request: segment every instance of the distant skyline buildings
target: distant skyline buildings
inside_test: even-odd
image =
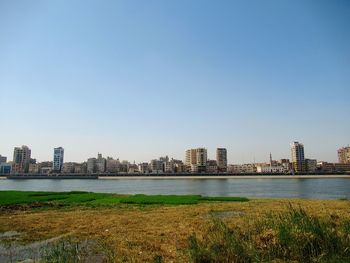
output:
[[[185,151],[185,155],[179,159],[183,160],[184,164],[190,166],[192,165],[203,166],[206,161],[215,160],[218,169],[225,169],[229,163],[260,163],[266,161],[266,157],[260,161],[255,160],[246,162],[240,162],[236,160],[229,160],[228,156],[228,152],[226,148],[218,148],[214,151],[209,151],[211,158],[209,157],[207,148],[193,148]],[[21,147],[14,147],[13,152],[13,159],[8,159],[6,156],[0,155],[0,161],[3,163],[9,162],[17,165],[20,171],[26,163],[36,163],[36,159],[31,159],[31,154],[32,150],[28,146],[24,145]],[[304,150],[304,144],[296,141],[290,144],[290,157],[291,163],[295,163],[295,169],[297,170],[304,169],[300,166],[305,166],[308,159],[305,157]],[[62,170],[64,162],[65,151],[63,147],[57,147],[53,149],[53,157],[45,160],[52,160],[52,169],[58,171]],[[88,157],[85,161],[88,159],[95,159],[96,161],[95,165],[101,167],[97,170],[103,171],[108,166],[113,167],[117,167],[116,161],[119,162],[119,158],[115,159],[107,155],[107,158],[102,158],[102,154],[98,153],[96,158]],[[350,162],[350,146],[340,147],[336,152],[338,158],[338,162],[346,164]],[[141,163],[146,160],[137,161],[133,158],[130,159],[134,159],[134,163]],[[273,160],[270,152],[269,163]],[[74,160],[69,160],[68,158],[67,162],[77,162]],[[170,149],[167,153],[173,155]],[[97,162],[99,159],[102,163]],[[287,156],[279,156],[283,158]],[[325,160],[314,158],[318,160]],[[313,157],[313,155],[308,155]]]
[[[52,161],[43,161],[39,162],[35,159],[31,158],[31,150],[28,146],[14,147],[13,157],[12,161],[7,162],[7,157],[0,155],[0,174],[63,174],[67,175],[72,174],[136,174],[142,173],[149,174],[169,174],[180,173],[187,174],[191,173],[220,174],[224,173],[237,174],[243,173],[254,174],[289,174],[293,172],[297,174],[305,173],[310,174],[321,173],[350,172],[350,164],[348,160],[350,150],[349,146],[338,149],[339,162],[335,163],[309,158],[305,158],[304,147],[302,143],[295,141],[290,146],[291,159],[285,159],[273,160],[271,152],[265,162],[236,163],[227,161],[227,148],[216,148],[216,159],[209,159],[207,148],[201,147],[186,150],[183,159],[178,159],[170,158],[166,155],[146,162],[137,163],[126,160],[121,161],[108,156],[106,158],[100,153],[97,154],[97,158],[93,157],[83,162],[64,162],[64,151],[63,147],[55,147]]]

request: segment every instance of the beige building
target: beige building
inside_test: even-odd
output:
[[[189,166],[197,164],[197,150],[195,149],[190,149],[186,151],[185,164],[187,166]]]
[[[120,163],[119,159],[116,160],[110,157],[107,157],[106,164],[106,171],[109,173],[115,173],[119,172],[119,169]]]
[[[77,164],[78,163],[70,162],[66,162],[64,163],[63,164],[62,169],[62,173],[68,174],[73,173],[75,173],[75,167]]]
[[[23,145],[22,147],[16,147],[14,148],[13,163],[12,171],[15,173],[24,173],[28,172],[31,158],[31,151],[27,146]]]
[[[339,149],[338,150],[338,159],[339,163],[344,164],[350,164],[350,146],[346,146],[348,147],[343,147]]]
[[[197,173],[197,172],[201,173],[206,171],[207,157],[207,149],[203,148],[198,148],[194,149],[190,149],[186,151],[185,162],[185,164],[187,168],[187,170],[189,170],[193,173]]]
[[[257,172],[257,168],[255,164],[235,164],[233,165],[229,165],[228,168],[228,172],[231,173],[255,173]]]
[[[74,173],[79,174],[86,174],[87,170],[87,163],[85,162],[81,163],[75,163],[74,172]]]
[[[28,173],[32,174],[36,174],[40,172],[40,168],[39,164],[33,163],[31,164],[29,164]]]

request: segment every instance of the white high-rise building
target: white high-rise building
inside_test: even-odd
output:
[[[53,166],[53,171],[56,172],[61,172],[63,166],[64,154],[64,149],[61,147],[56,147],[58,148],[54,148]]]

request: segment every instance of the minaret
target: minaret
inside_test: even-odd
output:
[[[270,151],[270,168],[272,165],[272,155]]]

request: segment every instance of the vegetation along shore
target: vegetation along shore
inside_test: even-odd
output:
[[[40,262],[350,262],[350,200],[250,199],[239,197],[207,197],[196,195],[174,196],[120,195],[114,194],[79,192],[34,192],[0,191],[0,262],[13,262],[30,259]]]

